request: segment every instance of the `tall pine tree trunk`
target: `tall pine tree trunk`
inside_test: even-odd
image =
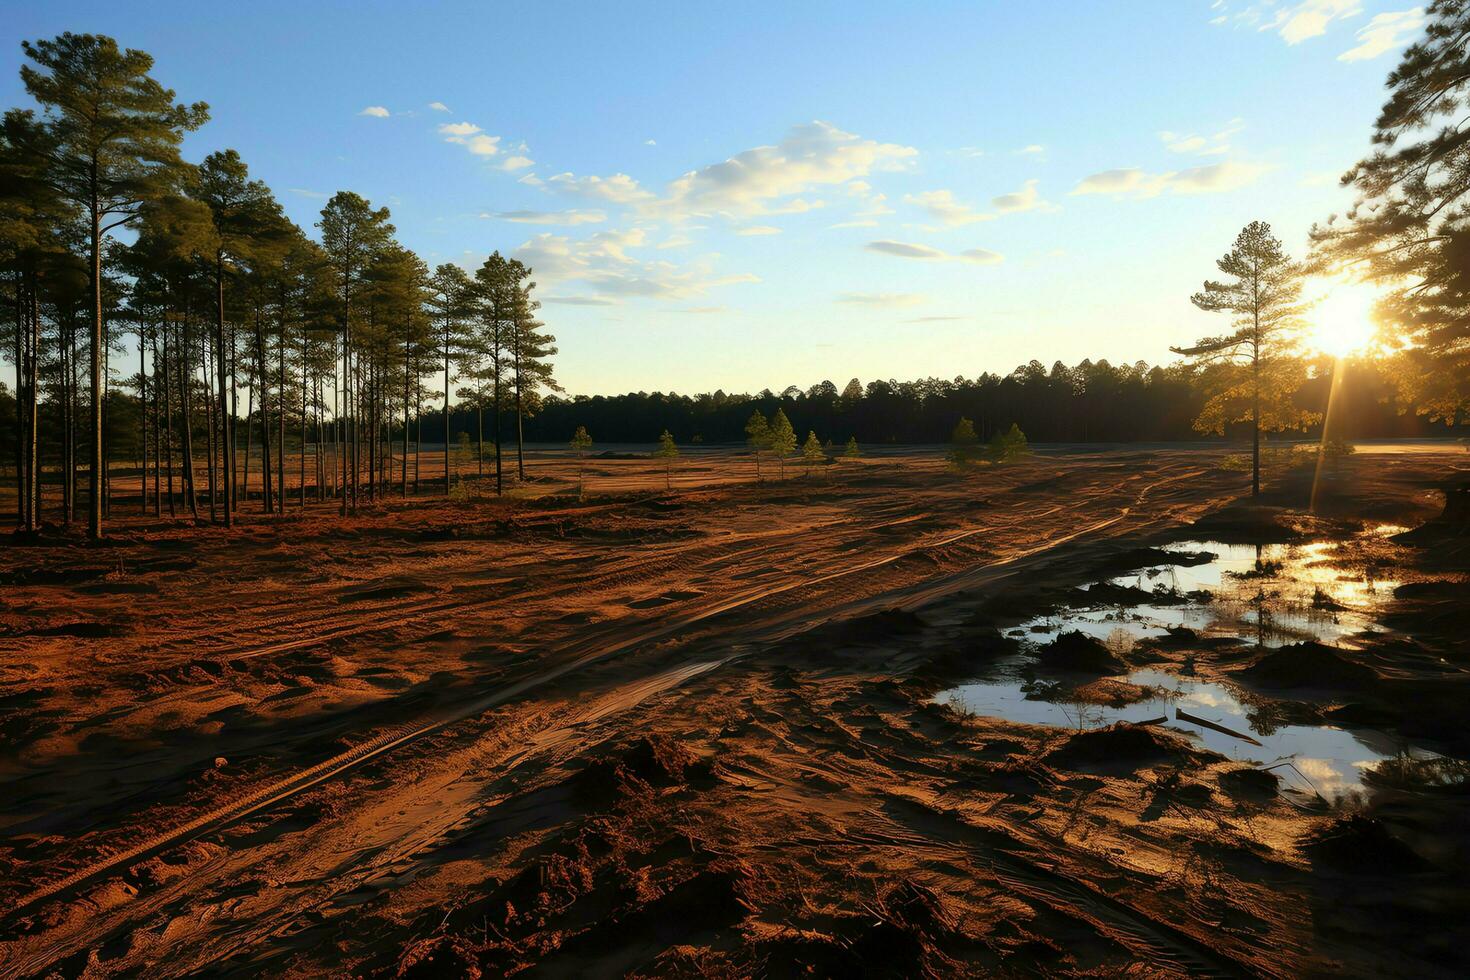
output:
[[[402,473],[401,486],[402,495],[406,500],[408,496],[408,473],[410,422],[410,393],[411,351],[407,341],[405,341],[405,359],[404,364],[405,370],[403,400],[403,427],[401,473]]]
[[[515,398],[517,459],[518,481],[525,481],[523,442],[523,420],[522,381],[518,353],[517,356],[515,370]]]
[[[496,373],[493,388],[493,433],[495,453],[496,477],[496,494],[498,498],[503,492],[502,454],[501,409],[501,382],[499,368],[500,364],[497,349],[494,364]]]
[[[41,343],[40,323],[37,313],[35,276],[33,272],[27,277],[28,285],[26,300],[30,351],[28,365],[27,396],[28,427],[26,432],[27,450],[27,503],[28,528],[34,530],[40,525],[42,508],[41,465],[39,450],[39,363]]]
[[[148,414],[147,410],[148,396],[146,365],[146,338],[144,328],[139,326],[139,366],[140,410],[139,414],[142,451],[142,464],[140,472],[140,501],[141,513],[146,516],[148,509],[147,479],[148,465]]]
[[[201,373],[203,377],[205,394],[204,405],[206,426],[205,431],[206,440],[207,466],[206,475],[211,519],[211,523],[217,523],[218,519],[215,472],[216,406],[212,392],[207,334],[201,337],[200,349],[201,361]]]
[[[25,307],[21,276],[17,274],[15,282],[15,298],[14,363],[16,367],[16,424],[15,461],[17,512],[17,525],[29,528],[27,497],[29,477],[26,465],[26,436],[27,432],[25,366]]]
[[[283,317],[278,338],[278,379],[277,420],[278,424],[277,481],[277,497],[279,513],[284,515],[286,511],[286,485],[285,481],[286,463],[285,439],[286,433],[286,410],[285,343],[286,324]]]
[[[251,456],[253,452],[254,412],[254,398],[256,384],[252,383],[247,389],[247,410],[245,414],[246,451],[244,455],[243,476],[240,487],[240,499],[248,501],[249,483],[251,464]]]
[[[181,430],[183,462],[183,473],[189,508],[194,521],[199,519],[196,477],[194,463],[192,421],[191,415],[188,366],[190,362],[190,342],[189,319],[186,310],[182,320],[182,337],[179,352],[177,356],[182,416]]]
[[[88,535],[94,542],[102,537],[101,471],[103,466],[102,396],[103,343],[102,266],[101,245],[102,241],[101,212],[97,194],[97,166],[94,161],[90,175],[93,189],[90,204],[90,265],[92,302],[91,321],[91,463],[89,478],[90,497],[89,502]]]
[[[222,487],[224,521],[226,528],[233,527],[235,460],[233,434],[233,427],[230,422],[231,410],[228,397],[229,386],[226,349],[223,253],[217,250],[215,258],[215,282],[216,330],[215,334],[216,360],[215,368],[218,394],[218,413],[220,420],[221,481]]]
[[[262,436],[262,493],[264,513],[271,513],[273,509],[272,496],[272,476],[268,403],[269,403],[269,377],[265,360],[265,341],[259,306],[255,308],[256,373],[260,386],[260,404],[259,413]]]
[[[162,339],[162,362],[164,397],[164,431],[167,477],[168,506],[171,519],[176,516],[176,506],[173,461],[173,427],[172,378],[169,366],[167,322],[165,318]]]

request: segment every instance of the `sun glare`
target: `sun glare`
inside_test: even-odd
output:
[[[1378,291],[1364,284],[1325,282],[1307,315],[1310,326],[1307,337],[1307,345],[1314,350],[1336,357],[1344,357],[1360,353],[1371,347],[1375,339],[1376,325],[1373,319],[1373,305],[1379,295]]]

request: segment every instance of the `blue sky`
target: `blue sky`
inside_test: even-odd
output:
[[[1027,360],[1169,360],[1167,349],[1217,326],[1188,301],[1243,223],[1266,219],[1298,254],[1310,225],[1350,203],[1333,179],[1365,152],[1387,72],[1418,29],[1418,9],[1405,0],[1165,0],[953,3],[647,4],[29,2],[4,0],[0,73],[6,105],[29,104],[19,83],[20,41],[72,30],[106,33],[156,56],[155,76],[187,100],[207,100],[214,119],[185,146],[190,159],[233,146],[308,231],[330,192],[349,188],[391,208],[400,239],[432,264],[453,260],[473,269],[492,249],[519,255],[536,269],[545,320],[561,342],[558,375],[572,393],[780,389],[790,384],[1005,372]]]

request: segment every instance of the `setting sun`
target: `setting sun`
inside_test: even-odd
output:
[[[1345,357],[1362,352],[1373,344],[1376,328],[1373,316],[1373,306],[1381,293],[1365,284],[1324,281],[1306,315],[1309,325],[1306,341],[1310,349],[1336,357]]]

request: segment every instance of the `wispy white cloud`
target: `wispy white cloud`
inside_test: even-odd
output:
[[[833,224],[828,227],[833,229],[852,228],[876,227],[880,222],[869,218],[862,218]]]
[[[968,318],[956,315],[929,315],[909,319],[904,322],[910,323],[925,323],[955,321],[966,319]]]
[[[1230,121],[1223,129],[1208,135],[1190,132],[1161,131],[1158,135],[1168,151],[1176,153],[1192,155],[1221,155],[1231,150],[1230,139],[1244,128],[1244,122],[1238,118]]]
[[[770,225],[755,225],[740,228],[735,232],[738,236],[749,237],[777,235],[782,233],[782,229],[778,227]]]
[[[978,222],[993,220],[995,215],[978,211],[972,206],[957,199],[951,190],[941,189],[905,196],[905,201],[926,211],[929,215],[947,226],[956,227]]]
[[[1301,4],[1280,11],[1268,29],[1276,29],[1282,38],[1291,46],[1311,38],[1325,34],[1329,25],[1335,20],[1348,18],[1361,13],[1362,7],[1358,0],[1306,0]]]
[[[1372,59],[1408,43],[1425,24],[1424,8],[1416,7],[1407,10],[1382,13],[1373,17],[1367,25],[1357,31],[1358,45],[1338,55],[1338,60],[1348,62]]]
[[[572,209],[563,211],[544,211],[524,210],[482,213],[480,217],[527,224],[572,226],[605,222],[608,216],[604,211]]]
[[[730,285],[759,282],[759,278],[750,273],[718,274],[708,258],[683,266],[662,260],[646,261],[630,253],[648,246],[648,233],[643,227],[626,230],[600,231],[584,239],[576,240],[549,232],[538,234],[518,247],[513,254],[535,270],[538,281],[550,284],[580,282],[591,288],[594,294],[608,298],[635,297],[670,300],[697,297],[711,289]]]
[[[651,138],[644,141],[644,145],[649,146],[657,146],[656,140]]]
[[[387,118],[391,115],[388,109],[382,106],[373,105],[366,107],[359,112],[358,115],[377,118]]]
[[[976,248],[957,253],[950,253],[927,245],[888,240],[871,241],[865,246],[867,250],[896,257],[932,261],[965,261],[987,265],[999,264],[1004,258],[1002,254],[988,250]]]
[[[487,135],[479,125],[466,121],[440,124],[436,129],[446,142],[462,145],[473,155],[489,158],[501,157],[507,151],[502,147],[503,137]],[[534,164],[524,143],[520,143],[502,158],[494,161],[496,168],[507,171],[514,171],[528,168]]]
[[[612,204],[627,205],[648,201],[656,197],[653,193],[643,189],[635,179],[623,173],[617,173],[607,177],[592,175],[579,177],[569,172],[564,172],[546,179],[545,183],[548,188],[563,194],[607,202]]]
[[[1360,0],[1303,0],[1282,4],[1275,0],[1253,0],[1233,9],[1226,3],[1216,2],[1211,8],[1221,12],[1209,22],[1218,25],[1232,24],[1266,32],[1275,32],[1290,46],[1323,35],[1335,21],[1348,19],[1363,12]]]
[[[815,208],[821,203],[790,199],[825,186],[840,185],[876,172],[904,169],[919,153],[911,147],[861,138],[820,120],[794,127],[780,143],[745,150],[721,162],[688,172],[670,183],[661,199],[646,206],[649,212],[677,222],[704,215],[719,214],[740,217],[776,214]]]
[[[466,122],[440,124],[437,131],[448,139],[457,138],[465,138],[482,132],[482,128],[475,124],[465,121]]]
[[[451,111],[443,102],[436,101],[428,104],[428,108],[434,111],[447,113]]]
[[[550,296],[542,297],[540,301],[544,304],[576,306],[609,306],[616,305],[616,301],[605,297],[571,295],[567,296]]]
[[[1057,211],[1056,206],[1041,198],[1038,188],[1039,180],[1031,179],[1026,181],[1020,190],[1007,194],[1000,195],[992,199],[992,205],[1000,214],[1018,213],[1030,211]]]
[[[927,297],[921,294],[911,293],[850,293],[840,294],[834,302],[849,305],[857,305],[887,308],[900,308],[918,306],[927,302]]]
[[[331,196],[325,192],[316,191],[302,188],[288,188],[289,192],[296,195],[307,198],[325,200]]]
[[[1014,151],[1019,155],[1041,157],[1045,155],[1046,149],[1044,145],[1038,144],[1031,144]]]
[[[1070,193],[1076,195],[1106,194],[1120,197],[1143,198],[1155,197],[1167,191],[1174,194],[1197,194],[1229,192],[1251,184],[1269,169],[1265,165],[1224,161],[1218,164],[1156,174],[1150,174],[1138,168],[1124,168],[1095,173],[1083,179]]]

